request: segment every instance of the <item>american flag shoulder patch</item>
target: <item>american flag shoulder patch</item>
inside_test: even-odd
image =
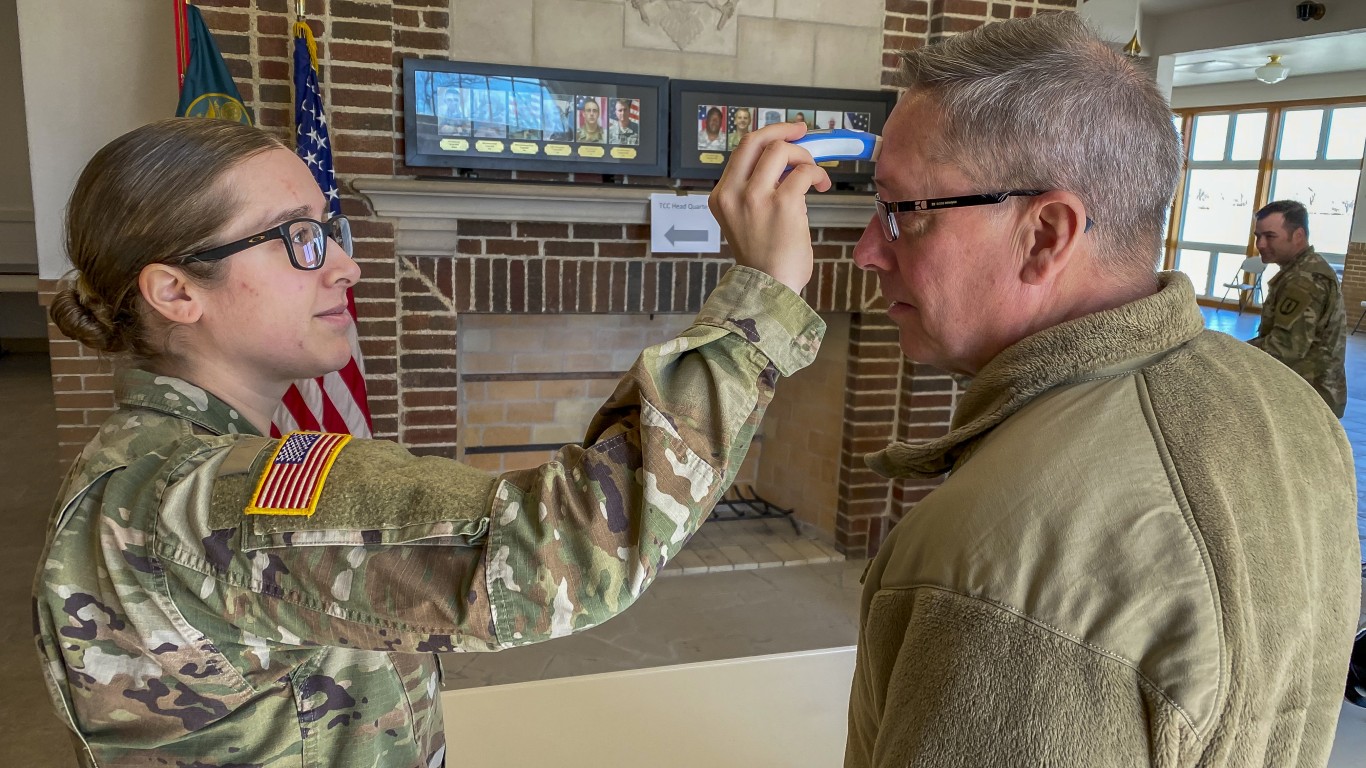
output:
[[[314,512],[326,478],[341,449],[351,440],[351,435],[332,433],[295,431],[283,437],[256,488],[245,514],[292,515],[311,516]]]

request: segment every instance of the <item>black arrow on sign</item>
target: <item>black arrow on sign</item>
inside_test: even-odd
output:
[[[683,230],[671,225],[670,229],[666,233],[666,239],[668,239],[671,245],[675,245],[679,242],[705,242],[709,239],[707,230]]]

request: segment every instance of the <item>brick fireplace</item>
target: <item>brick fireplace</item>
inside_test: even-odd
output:
[[[400,441],[496,471],[540,463],[554,445],[574,438],[642,346],[666,339],[686,325],[731,262],[715,256],[648,253],[648,189],[369,178],[354,181],[379,218],[393,222],[398,271],[397,312],[403,323],[395,347],[405,405],[397,436]],[[849,255],[870,213],[869,194],[812,195],[808,203],[816,260],[815,275],[803,295],[831,326],[819,358],[811,368],[781,383],[761,436],[738,480],[831,538],[848,555],[868,554],[887,532],[889,509],[902,509],[918,500],[932,485],[888,482],[864,468],[861,457],[897,437],[917,437],[943,433],[948,417],[954,383],[942,374],[903,364],[894,328],[887,323],[875,279],[855,267]],[[519,221],[518,212],[536,210],[538,221]]]
[[[879,7],[801,0],[786,4],[742,3],[732,22],[755,40],[805,39],[807,49],[756,44],[712,51],[641,49],[630,4],[552,0],[536,2],[536,16],[510,14],[498,0],[307,0],[305,10],[319,42],[323,95],[329,111],[336,171],[344,187],[343,208],[352,220],[363,279],[355,293],[376,437],[399,440],[416,452],[491,462],[471,447],[499,444],[460,419],[465,395],[492,381],[463,380],[461,320],[610,315],[686,321],[729,263],[724,256],[650,254],[644,204],[650,191],[678,186],[667,179],[625,178],[609,186],[597,175],[482,171],[479,179],[417,180],[418,176],[456,176],[451,169],[409,168],[404,163],[400,61],[405,57],[454,58],[583,68],[585,60],[678,77],[852,87],[890,86],[898,49],[913,48],[996,19],[1071,8],[1076,0],[887,0]],[[873,553],[890,527],[934,484],[885,481],[863,467],[861,456],[892,439],[920,439],[944,433],[955,394],[953,381],[941,372],[901,361],[894,331],[880,311],[874,282],[854,267],[848,255],[867,217],[868,200],[848,195],[811,197],[817,270],[805,296],[836,328],[823,347],[822,359],[779,389],[796,399],[776,403],[760,455],[798,446],[786,429],[807,436],[803,451],[781,458],[804,469],[784,484],[775,468],[751,467],[756,486],[772,488],[782,506],[813,499],[811,518],[851,558]],[[263,128],[288,139],[292,134],[289,37],[295,4],[284,0],[196,0],[247,103]],[[52,329],[50,346],[61,456],[73,458],[112,407],[111,365]],[[540,35],[535,29],[620,30],[623,17],[630,23],[619,36],[596,35],[589,58],[573,34]],[[834,395],[810,393],[801,375],[840,383]],[[586,378],[583,398],[596,397],[605,378]],[[816,456],[826,456],[835,491],[814,465]],[[56,281],[41,284],[40,298],[50,300]],[[583,370],[605,377],[616,364]],[[536,385],[556,393],[554,379]],[[833,401],[815,411],[804,404]]]

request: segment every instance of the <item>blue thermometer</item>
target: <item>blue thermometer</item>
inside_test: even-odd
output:
[[[867,132],[844,129],[812,130],[802,137],[791,142],[808,150],[816,163],[831,161],[856,160],[875,161],[879,153],[882,139],[877,135]]]

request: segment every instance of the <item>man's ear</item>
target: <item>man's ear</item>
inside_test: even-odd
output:
[[[1027,284],[1041,285],[1057,278],[1078,253],[1087,224],[1086,208],[1077,196],[1069,192],[1054,190],[1032,198],[1027,211],[1024,260],[1021,266],[1020,279]]]
[[[170,265],[159,263],[153,263],[144,267],[139,274],[138,285],[141,296],[153,310],[171,322],[182,324],[193,324],[202,316],[203,309],[197,288],[182,270]]]

